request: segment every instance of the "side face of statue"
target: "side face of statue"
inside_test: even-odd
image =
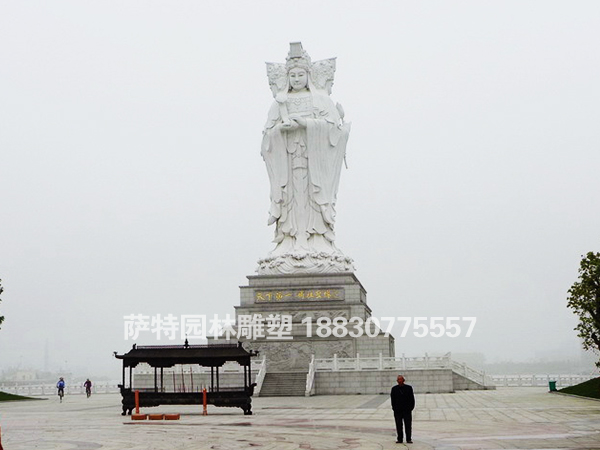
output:
[[[336,198],[342,165],[344,160],[350,124],[343,122],[341,105],[336,106],[329,97],[335,68],[335,59],[320,61],[313,64],[299,43],[293,43],[285,65],[267,64],[268,74],[275,100],[270,109],[263,134],[262,155],[265,161],[270,181],[270,192],[271,202],[268,223],[275,226],[275,248],[268,257],[259,261],[258,274],[349,272],[353,271],[351,259],[346,257],[336,248],[334,231]]]

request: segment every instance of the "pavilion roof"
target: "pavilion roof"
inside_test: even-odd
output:
[[[124,354],[120,355],[115,352],[115,358],[122,359],[125,367],[134,367],[141,363],[146,363],[153,367],[171,367],[177,364],[184,364],[219,367],[229,361],[234,361],[243,366],[249,366],[251,357],[256,356],[259,352],[245,350],[240,342],[236,344],[192,345],[184,345],[174,346],[170,345],[160,346],[137,346],[134,344],[131,350]]]

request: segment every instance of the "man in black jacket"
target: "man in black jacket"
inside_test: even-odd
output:
[[[391,393],[391,402],[395,420],[397,432],[397,443],[403,443],[403,431],[402,422],[403,420],[406,433],[407,443],[412,443],[411,436],[412,426],[412,417],[411,413],[415,405],[415,399],[412,387],[409,385],[405,384],[405,379],[401,374],[397,378],[397,385],[392,388]]]

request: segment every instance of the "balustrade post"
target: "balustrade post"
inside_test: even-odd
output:
[[[429,357],[427,353],[425,353],[425,368],[429,368]]]
[[[338,371],[338,365],[337,356],[337,352],[333,357],[333,371]]]
[[[383,357],[381,351],[379,354],[379,370],[383,370]]]
[[[359,371],[361,370],[360,363],[360,355],[358,352],[356,355],[355,366],[355,370]]]
[[[402,353],[402,369],[405,370],[406,370],[406,360],[405,355],[406,354]]]

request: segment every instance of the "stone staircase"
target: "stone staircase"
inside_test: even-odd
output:
[[[261,397],[290,396],[305,396],[307,372],[289,372],[283,373],[271,372],[267,372],[264,379],[259,395]]]

